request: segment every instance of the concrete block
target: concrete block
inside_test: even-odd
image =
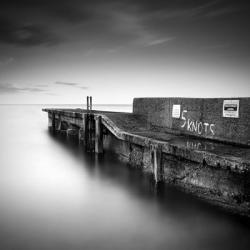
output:
[[[199,137],[218,140],[225,142],[246,145],[250,145],[250,98],[174,98],[135,98],[133,104],[133,113],[147,116],[147,121],[154,127],[159,127],[163,129],[169,129],[173,131],[179,131],[183,134]],[[223,117],[223,104],[225,100],[239,100],[239,117]],[[180,105],[180,117],[172,117],[172,113],[173,105]]]

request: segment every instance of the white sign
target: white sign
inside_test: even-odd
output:
[[[181,105],[173,105],[172,110],[172,117],[175,118],[180,118]]]
[[[224,100],[223,103],[223,117],[239,118],[239,100]]]

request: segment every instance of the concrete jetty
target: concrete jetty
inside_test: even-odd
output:
[[[49,128],[54,132],[64,133],[68,136],[74,136],[83,142],[87,151],[101,154],[108,150],[115,152],[120,158],[131,166],[140,168],[144,171],[153,175],[156,182],[167,182],[210,202],[240,214],[250,216],[250,103],[250,98],[213,98],[209,99],[193,98],[135,98],[133,102],[133,113],[128,113],[93,110],[87,105],[88,109],[42,109],[49,114]]]

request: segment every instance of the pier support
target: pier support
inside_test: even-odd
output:
[[[83,117],[83,122],[84,138],[84,146],[86,150],[87,151],[89,147],[89,136],[90,138],[89,133],[89,114],[84,114]]]
[[[79,142],[85,141],[84,140],[84,129],[82,128],[80,128],[78,132],[78,136]]]
[[[94,119],[94,115],[92,114],[84,114],[83,118],[83,122],[84,138],[84,145],[87,152],[93,152],[95,150],[94,139],[95,123]]]
[[[95,119],[95,152],[99,154],[103,153],[103,137],[102,124],[102,120],[101,116],[96,116]]]
[[[56,122],[55,117],[55,113],[52,113],[52,132],[55,132],[56,128]]]
[[[61,114],[60,116],[59,114],[58,119],[58,124],[57,129],[59,132],[62,128]]]
[[[158,145],[151,145],[151,153],[152,159],[153,171],[155,182],[158,183],[162,178],[162,162],[161,164],[162,152],[161,147]]]

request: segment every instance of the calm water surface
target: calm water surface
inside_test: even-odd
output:
[[[130,169],[124,164],[119,162],[111,153],[107,153],[101,158],[85,154],[82,148],[77,144],[49,134],[47,128],[47,114],[40,111],[42,107],[38,105],[30,106],[6,106],[0,105],[0,112],[1,117],[0,130],[0,249],[30,249],[34,250],[45,249],[57,250],[66,249],[70,250],[79,249],[125,249],[165,249],[169,250],[206,249],[250,249],[250,224],[244,219],[230,215],[179,191],[167,186],[156,188],[150,177],[143,175],[141,171]],[[101,108],[108,110],[114,109],[128,111],[132,108],[123,106],[113,107],[109,106]]]

